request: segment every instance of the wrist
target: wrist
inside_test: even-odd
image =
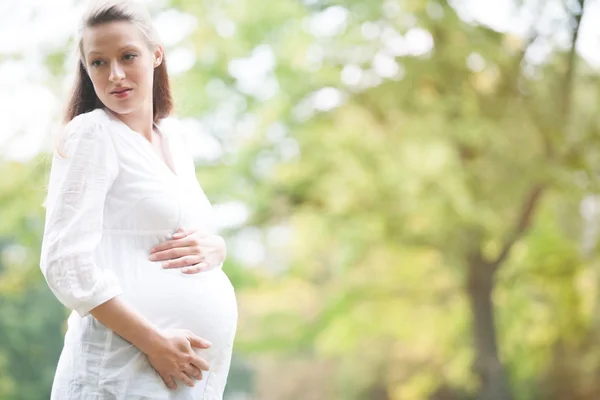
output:
[[[148,355],[150,353],[157,350],[162,346],[166,339],[166,338],[159,329],[152,328],[145,334],[143,334],[137,346],[141,352]]]

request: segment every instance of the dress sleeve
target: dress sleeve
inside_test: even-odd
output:
[[[103,213],[106,196],[118,173],[118,164],[115,148],[107,131],[98,123],[84,123],[74,124],[75,120],[65,127],[64,157],[55,154],[52,161],[46,204],[46,217],[40,262],[40,268],[50,288],[61,303],[79,313],[82,317],[88,315],[90,310],[122,293],[116,277],[111,271],[103,269],[95,264],[94,253],[102,237]]]

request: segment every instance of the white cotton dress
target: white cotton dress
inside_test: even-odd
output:
[[[68,320],[68,326],[52,389],[51,400],[216,400],[222,398],[228,374],[237,322],[237,308],[234,290],[221,265],[209,271],[191,275],[184,274],[178,269],[164,270],[160,263],[148,260],[151,247],[170,239],[177,228],[216,231],[210,204],[196,179],[193,161],[177,131],[168,131],[161,122],[160,131],[175,170],[167,166],[144,137],[131,129],[108,110],[97,109],[76,117],[65,127],[66,139],[62,157],[55,154],[52,163],[46,205],[46,220],[40,266],[51,290],[64,305],[74,310]],[[210,371],[192,388],[177,380],[177,390],[169,389],[138,349],[92,317],[88,311],[118,295],[160,329],[176,328],[187,329],[213,343],[209,349],[195,349],[210,365]]]

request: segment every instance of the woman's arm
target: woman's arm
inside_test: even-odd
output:
[[[46,216],[40,261],[40,268],[50,288],[58,299],[67,307],[76,311],[83,317],[89,314],[90,310],[122,293],[117,277],[108,269],[104,269],[95,264],[94,253],[102,238],[105,198],[119,172],[117,156],[108,132],[94,119],[96,112],[78,116],[66,126],[65,142],[62,147],[65,158],[55,155],[52,161],[46,204]]]

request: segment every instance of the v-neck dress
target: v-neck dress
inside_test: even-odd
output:
[[[215,223],[210,204],[196,179],[193,161],[178,132],[163,129],[161,134],[174,169],[169,168],[153,149],[152,144],[104,108],[76,116],[65,128],[64,157],[55,153],[52,163],[46,203],[46,217],[40,266],[51,290],[64,305],[72,310],[53,384],[51,400],[217,400],[222,398],[228,374],[237,322],[237,307],[234,289],[221,267],[189,276],[178,269],[163,270],[160,262],[149,261],[150,248],[169,239],[179,227],[215,233]],[[184,328],[213,343],[211,348],[195,351],[210,363],[210,369],[192,389],[178,380],[176,390],[169,389],[137,348],[97,321],[88,311],[116,296],[120,296],[159,329]]]

